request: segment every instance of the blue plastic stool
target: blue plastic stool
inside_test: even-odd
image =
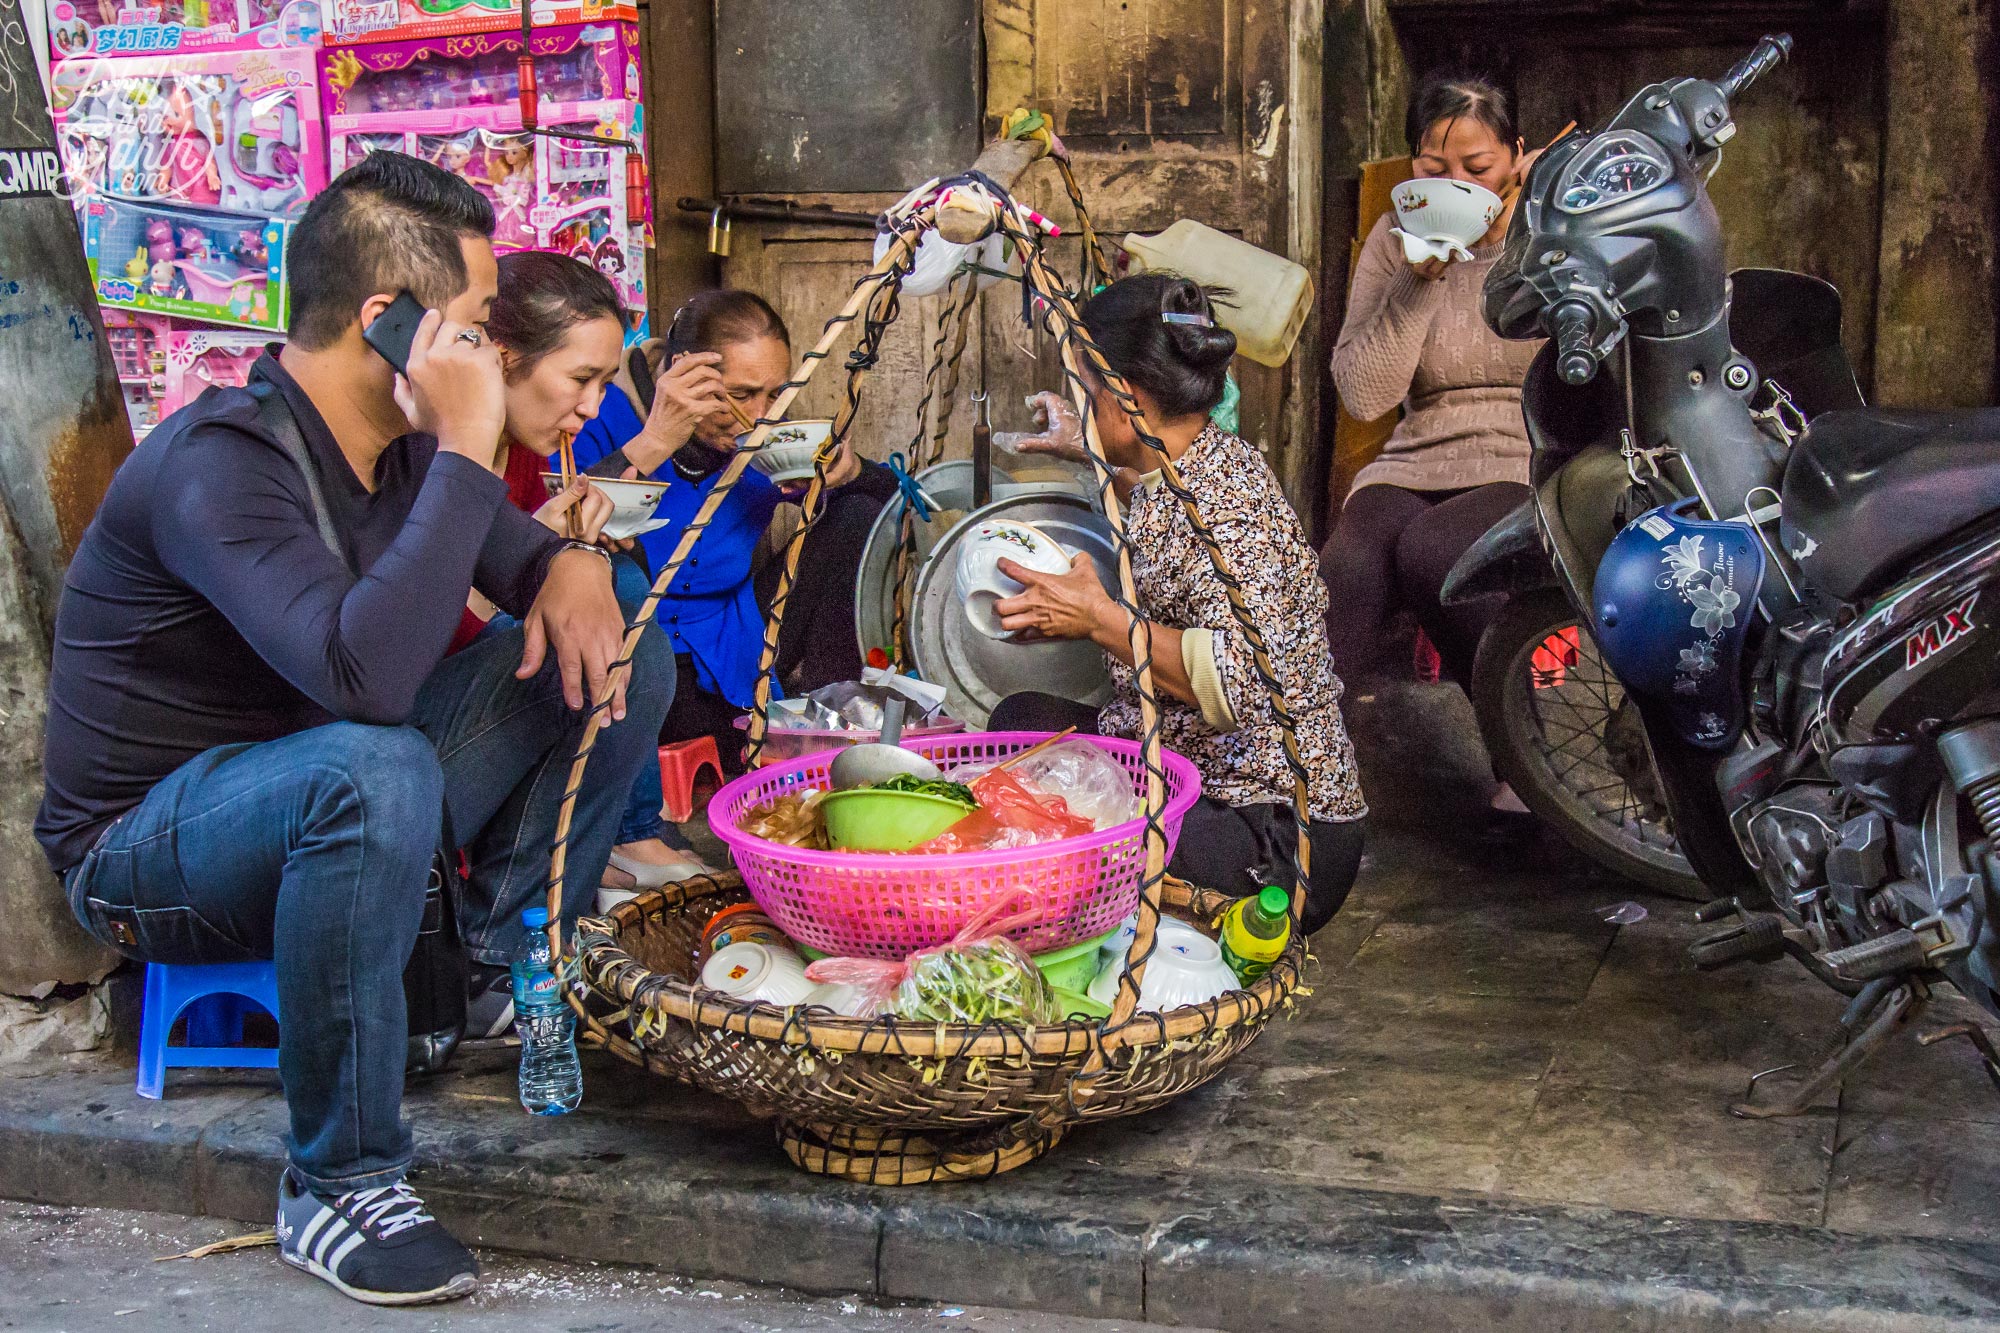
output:
[[[160,1100],[167,1067],[277,1068],[279,1055],[276,1049],[241,1047],[245,1017],[255,1005],[278,1019],[278,1002],[274,962],[266,961],[203,965],[147,964],[136,1089],[140,1096]],[[185,1046],[169,1046],[168,1036],[183,1010],[188,1016]]]

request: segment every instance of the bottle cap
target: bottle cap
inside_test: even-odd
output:
[[[1287,916],[1289,911],[1290,893],[1280,886],[1265,886],[1258,894],[1258,908],[1267,915],[1277,917]]]
[[[522,923],[528,930],[544,930],[548,924],[548,913],[546,907],[540,906],[525,908],[522,913]]]

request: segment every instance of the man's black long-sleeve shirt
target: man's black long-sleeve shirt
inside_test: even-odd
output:
[[[106,826],[182,763],[215,746],[272,739],[336,719],[383,724],[400,723],[448,646],[472,585],[517,616],[531,604],[562,540],[509,503],[500,476],[418,434],[400,438],[380,457],[372,493],[361,484],[308,396],[269,353],[252,373],[275,387],[301,428],[345,562],[322,539],[304,478],[283,445],[268,432],[248,389],[214,389],[155,429],[120,468],[68,569],[56,621],[45,751],[46,790],[35,833],[59,873],[80,860]]]

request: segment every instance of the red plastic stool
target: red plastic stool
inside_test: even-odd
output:
[[[661,747],[659,753],[665,810],[669,818],[677,824],[689,821],[694,815],[694,787],[704,766],[711,771],[718,785],[723,782],[719,753],[713,736],[704,736],[695,739]]]

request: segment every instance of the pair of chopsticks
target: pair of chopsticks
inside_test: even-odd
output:
[[[574,457],[572,437],[567,434],[559,436],[558,453],[558,467],[563,493],[567,493],[577,477],[577,469]],[[573,540],[579,536],[576,521],[576,509],[574,505],[564,515],[565,535]]]
[[[994,772],[1014,766],[1039,753],[1048,749],[1077,731],[1077,727],[1073,725],[1029,748],[1009,757],[994,766]]]

